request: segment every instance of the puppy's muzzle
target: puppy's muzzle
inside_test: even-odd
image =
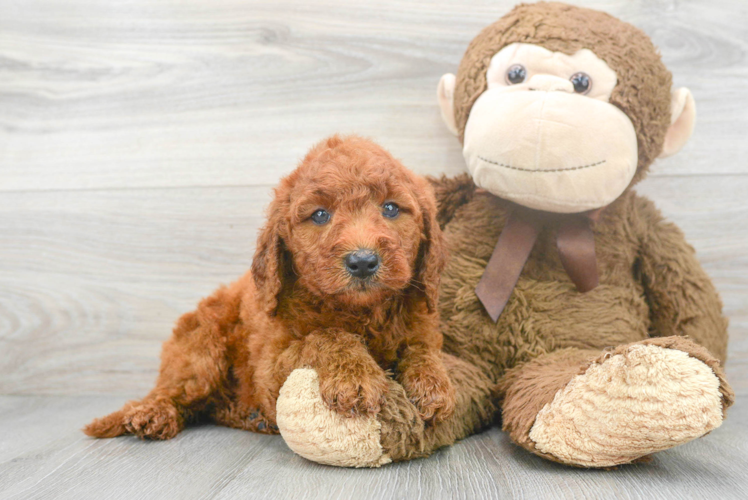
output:
[[[364,279],[369,277],[376,273],[380,266],[380,258],[374,251],[367,249],[360,249],[346,255],[344,262],[346,270],[351,276],[360,279]]]

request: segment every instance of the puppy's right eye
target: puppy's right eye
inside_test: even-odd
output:
[[[399,214],[399,207],[396,203],[388,202],[383,205],[383,216],[392,219],[396,218]]]
[[[329,221],[331,216],[330,213],[323,209],[318,209],[312,214],[310,218],[311,218],[312,222],[318,225],[324,225]]]

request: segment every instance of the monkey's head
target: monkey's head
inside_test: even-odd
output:
[[[675,154],[692,134],[696,109],[690,92],[684,88],[671,91],[672,78],[648,36],[638,29],[607,14],[558,3],[539,3],[519,6],[480,33],[469,46],[455,75],[443,75],[437,92],[445,124],[461,139],[468,168],[477,185],[500,197],[534,209],[563,213],[575,213],[606,206],[643,177],[655,157]]]

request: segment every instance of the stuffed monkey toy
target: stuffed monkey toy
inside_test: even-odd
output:
[[[582,467],[607,467],[627,463],[703,436],[720,425],[734,397],[723,372],[728,337],[720,299],[679,228],[664,219],[651,202],[630,189],[644,177],[655,158],[676,153],[691,135],[695,118],[694,100],[687,88],[672,89],[671,76],[649,38],[641,30],[603,13],[558,3],[522,4],[480,33],[470,44],[455,75],[444,75],[437,91],[444,121],[461,142],[470,175],[433,181],[439,203],[439,215],[452,255],[442,279],[440,306],[446,364],[459,398],[452,418],[426,426],[400,386],[391,380],[385,406],[377,417],[342,417],[329,410],[320,399],[316,373],[311,368],[294,371],[281,390],[277,420],[284,439],[294,451],[314,461],[343,466],[369,466],[426,456],[495,422],[500,414],[502,427],[516,444],[549,460]]]

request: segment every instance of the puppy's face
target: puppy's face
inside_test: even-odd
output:
[[[445,243],[436,218],[436,204],[429,184],[405,168],[387,152],[372,142],[355,136],[343,137],[333,136],[314,147],[295,171],[281,181],[269,209],[269,219],[259,237],[252,266],[252,273],[258,295],[270,315],[277,312],[280,294],[293,279],[293,287],[301,286],[316,296],[350,306],[373,306],[409,288],[410,296],[423,298],[429,311],[435,312],[440,275],[446,263]]]
[[[306,161],[291,188],[286,247],[291,256],[298,283],[316,295],[351,305],[366,306],[375,304],[411,285],[418,286],[416,275],[422,243],[427,237],[424,225],[424,214],[416,191],[424,188],[411,173],[382,151],[354,150],[338,151],[334,149]]]

